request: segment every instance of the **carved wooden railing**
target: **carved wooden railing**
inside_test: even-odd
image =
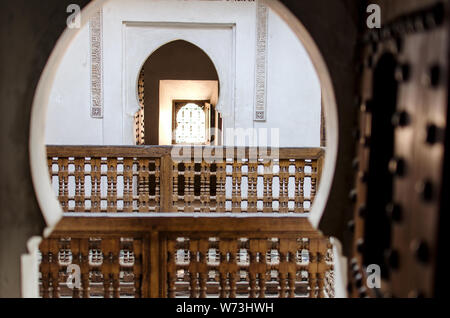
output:
[[[276,149],[277,155],[268,160],[258,160],[263,153],[254,149],[230,148],[208,147],[198,148],[190,153],[183,154],[184,162],[174,160],[172,154],[174,149],[179,153],[178,148],[154,146],[126,147],[92,147],[48,146],[48,164],[53,184],[59,200],[65,212],[125,212],[129,213],[170,212],[201,212],[290,213],[306,213],[310,211],[319,183],[324,153],[322,148],[303,149],[299,148],[286,148]],[[193,159],[200,149],[200,160]]]
[[[329,297],[333,295],[333,286],[327,286],[333,271],[331,248],[328,240],[312,228],[306,217],[194,217],[171,217],[154,214],[143,214],[138,217],[123,217],[119,214],[100,217],[88,214],[65,217],[50,238],[44,240],[40,247],[42,258],[40,267],[41,277],[40,291],[43,298],[78,297],[219,297],[223,298],[246,297],[254,298],[275,297]],[[80,272],[80,287],[67,285],[68,278],[67,267],[71,264],[79,265]]]
[[[202,147],[188,150],[180,148],[152,146],[134,147],[93,147],[49,146],[48,151],[48,164],[54,188],[66,215],[50,238],[44,240],[41,245],[41,297],[300,297],[333,297],[333,268],[329,241],[311,227],[307,218],[319,184],[324,151],[320,149],[276,149],[267,156],[266,152],[243,148]],[[69,265],[77,265],[80,271],[80,286],[67,285]],[[266,213],[280,213],[277,217]]]

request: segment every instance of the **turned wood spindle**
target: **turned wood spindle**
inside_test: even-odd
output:
[[[258,163],[256,162],[250,162],[248,165],[248,206],[247,210],[249,213],[253,213],[258,212],[257,204],[258,200],[257,183],[258,185]]]
[[[295,212],[298,213],[304,213],[304,190],[305,168],[305,162],[303,161],[296,161],[295,183]]]
[[[216,212],[226,212],[226,188],[225,190],[226,182],[226,162],[220,162],[222,163],[217,163],[217,179],[216,200],[217,204],[216,208]]]
[[[101,212],[101,158],[91,158],[90,162],[91,168],[90,174],[91,180],[91,212],[96,213]]]
[[[134,162],[133,158],[124,158],[123,163],[123,212],[128,213],[133,212],[133,168]]]
[[[85,158],[75,158],[74,162],[75,170],[74,174],[75,180],[75,212],[86,212],[85,203]]]
[[[138,168],[139,173],[138,174],[138,184],[139,206],[139,212],[147,213],[150,212],[149,205],[150,207],[149,178],[149,169],[150,159],[139,159]]]
[[[236,298],[236,284],[238,268],[237,261],[238,248],[238,244],[236,239],[221,239],[219,242],[219,251],[220,259],[219,272],[221,279],[221,297],[223,298],[227,297],[227,290],[229,290],[229,298]],[[229,288],[227,288],[227,277],[229,282]]]
[[[58,161],[58,175],[59,187],[58,194],[59,192],[58,198],[64,212],[69,212],[69,190],[68,186],[69,178],[69,166],[68,162],[69,162],[68,158],[59,158]]]
[[[242,180],[242,162],[238,162],[234,161],[232,167],[233,171],[232,172],[232,212],[235,213],[239,213],[243,210],[241,208],[242,196],[241,186]]]
[[[117,159],[115,158],[108,158],[107,161],[107,185],[108,183],[107,192],[107,212],[117,212]]]

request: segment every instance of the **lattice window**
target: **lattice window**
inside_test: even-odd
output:
[[[176,111],[175,144],[204,144],[207,142],[206,137],[206,114],[204,109],[198,105],[194,103],[188,103]]]

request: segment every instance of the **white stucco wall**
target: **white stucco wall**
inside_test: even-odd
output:
[[[151,53],[164,44],[177,39],[189,41],[203,49],[209,56],[215,65],[219,75],[220,83],[219,107],[222,111],[225,127],[248,128],[280,128],[280,146],[320,147],[320,118],[321,106],[320,85],[311,62],[303,46],[283,21],[273,13],[269,14],[268,70],[267,87],[267,122],[259,123],[254,121],[256,22],[256,4],[251,2],[178,0],[109,0],[103,10],[104,119],[90,119],[90,69],[89,28],[83,29],[68,50],[57,76],[49,105],[46,144],[99,145],[134,145],[133,119],[138,106],[136,93],[137,79],[140,68]]]
[[[320,147],[321,98],[320,82],[306,51],[290,28],[274,13],[270,11],[269,16],[268,64],[267,87],[267,121],[262,123],[255,122],[255,128],[280,128],[280,146],[285,147],[289,146]]]
[[[52,90],[48,110],[46,126],[46,143],[56,145],[103,145],[103,121],[90,118],[90,65],[89,28],[84,28],[77,36],[68,50],[57,73],[55,80],[55,85]]]

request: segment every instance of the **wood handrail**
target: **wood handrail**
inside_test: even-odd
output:
[[[146,158],[161,158],[165,156],[171,155],[174,149],[183,149],[183,146],[61,146],[49,145],[47,148],[47,155],[50,157],[123,157]],[[286,159],[318,159],[323,157],[325,153],[325,148],[276,148],[279,152],[279,158]],[[213,155],[219,151],[223,151],[224,158],[227,158],[227,149],[233,149],[235,159],[241,152],[247,158],[251,150],[253,151],[257,150],[256,148],[240,147],[232,147],[198,146],[197,149],[201,148],[203,153]]]
[[[58,198],[65,212],[138,212],[142,213],[161,212],[236,212],[252,212],[309,213],[319,186],[325,150],[321,148],[284,148],[268,150],[264,149],[231,147],[133,146],[48,146],[48,165],[53,184],[58,185]],[[310,184],[310,192],[305,192],[305,184]],[[279,195],[274,194],[279,189]]]
[[[69,213],[64,217],[54,230],[53,235],[60,235],[71,233],[88,237],[94,234],[104,236],[120,233],[124,235],[132,235],[143,232],[148,233],[153,231],[160,232],[176,232],[219,233],[223,234],[227,232],[232,233],[242,232],[247,234],[252,233],[273,233],[279,236],[285,234],[291,235],[300,233],[308,237],[321,237],[321,233],[312,227],[307,217],[303,216],[287,217],[278,217],[274,216],[268,217],[257,217],[247,214],[236,217],[231,214],[227,217],[222,216],[216,217],[212,214],[206,214],[203,216],[187,216],[184,214],[176,214],[170,213],[162,217],[160,213],[142,214],[141,212],[138,217],[134,216],[125,216],[121,214],[99,216],[98,214],[86,213]]]

